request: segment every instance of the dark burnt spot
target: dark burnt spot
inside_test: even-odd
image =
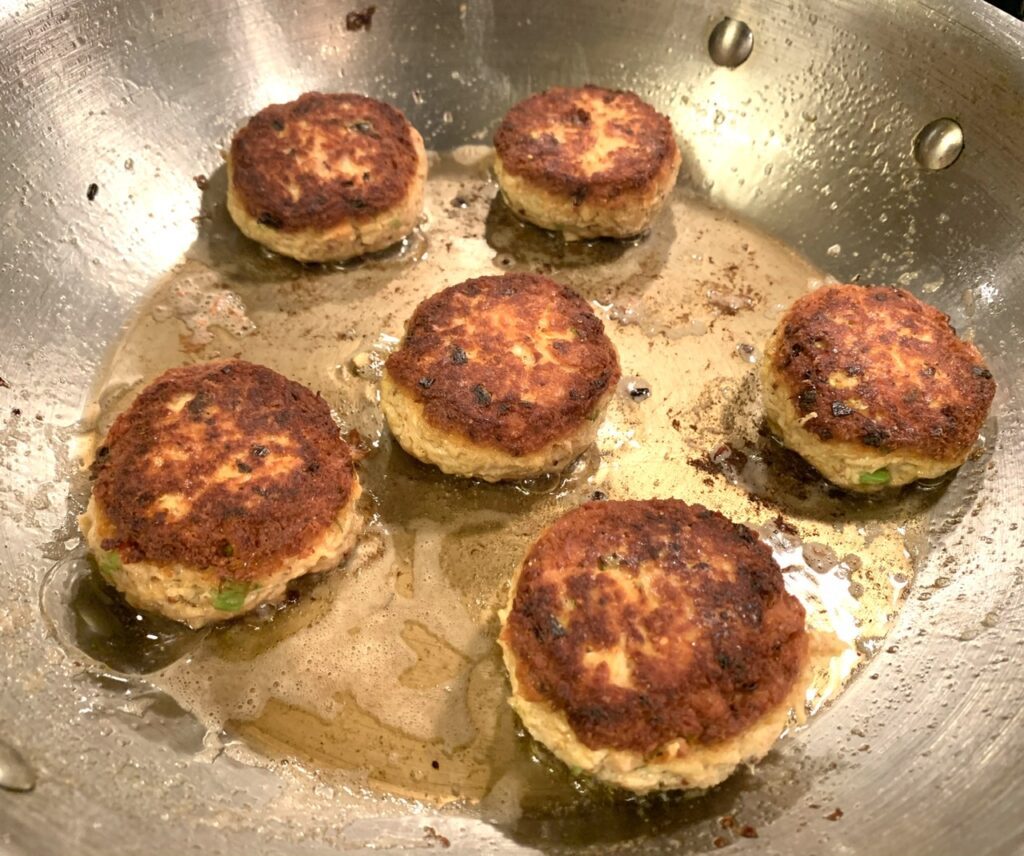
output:
[[[870,428],[860,437],[864,444],[871,447],[880,447],[886,442],[886,432],[878,429]]]
[[[468,357],[465,350],[461,347],[455,344],[451,349],[450,356],[451,362],[457,365],[465,365],[468,361]]]
[[[841,401],[836,400],[832,402],[831,409],[832,415],[839,418],[849,416],[855,412],[853,408]]]
[[[971,370],[973,375],[976,377],[988,380],[988,379],[992,379],[993,375],[988,369],[982,366],[973,366]]]
[[[275,118],[271,120],[271,126],[275,131],[280,132],[284,131],[285,127],[285,124],[283,120],[279,118]]]
[[[434,383],[434,379],[427,377],[423,377],[419,379],[418,384],[422,389],[429,389]]]
[[[818,397],[817,390],[812,387],[808,387],[801,390],[797,398],[798,405],[802,412],[808,412],[814,409],[817,403]]]
[[[928,378],[934,377],[936,373],[936,369],[932,366],[924,366],[920,371],[921,376]]]
[[[863,368],[859,365],[854,364],[846,367],[846,374],[851,377],[860,376],[863,372]]]
[[[251,473],[253,469],[252,466],[242,460],[236,460],[236,467],[239,472],[244,473]]]
[[[261,445],[256,445],[251,448],[251,453],[254,457],[261,458],[268,456],[270,451],[268,447]]]
[[[581,107],[578,107],[570,111],[569,116],[569,123],[578,126],[588,126],[591,122],[591,116],[588,111]]]
[[[369,121],[362,120],[353,123],[350,127],[358,133],[373,139],[380,139],[380,135]],[[369,173],[364,173],[363,177],[364,181],[369,179]]]
[[[548,615],[548,628],[550,637],[558,639],[566,636],[566,630],[559,620],[555,615]]]
[[[278,229],[282,228],[283,224],[283,221],[281,217],[269,211],[261,211],[257,217],[257,222],[269,228]]]
[[[206,410],[212,402],[212,398],[209,392],[205,390],[199,390],[191,399],[187,405],[187,412],[195,419],[201,418]]]
[[[473,393],[478,404],[482,406],[490,405],[492,400],[492,395],[481,385],[479,384],[473,387]]]

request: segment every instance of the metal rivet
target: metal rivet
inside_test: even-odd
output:
[[[708,49],[712,60],[718,65],[730,68],[738,67],[748,59],[752,51],[753,45],[753,32],[745,22],[726,17],[715,26],[709,38]]]
[[[35,787],[36,777],[34,772],[19,752],[12,746],[0,740],[0,788],[15,791],[30,791]]]
[[[914,142],[914,155],[919,165],[926,169],[933,170],[945,169],[954,163],[963,151],[964,143],[963,130],[957,122],[949,118],[941,118],[928,123],[917,136]]]

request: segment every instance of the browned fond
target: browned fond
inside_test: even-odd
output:
[[[325,402],[306,388],[264,367],[234,359],[170,369],[150,384],[114,422],[93,466],[94,494],[118,532],[103,548],[117,549],[125,562],[181,563],[196,568],[215,568],[224,578],[257,579],[278,569],[275,564],[317,541],[352,496],[355,475],[352,458]],[[185,513],[168,512],[165,497],[179,497]]]
[[[805,662],[807,647],[803,606],[784,589],[783,577],[768,548],[747,527],[732,523],[721,514],[676,500],[590,502],[567,513],[541,534],[526,557],[503,634],[518,660],[517,676],[525,697],[545,700],[564,713],[579,740],[592,749],[609,748],[649,753],[673,739],[709,744],[735,736],[786,697]],[[623,654],[632,675],[626,686],[599,657],[603,651]]]
[[[554,87],[521,101],[508,111],[494,137],[495,148],[507,172],[527,178],[550,191],[571,196],[580,204],[585,199],[607,201],[626,191],[646,188],[672,167],[677,148],[671,122],[632,92],[606,89],[589,85],[578,88]],[[621,114],[621,119],[603,125],[600,132],[608,141],[617,138],[625,143],[604,156],[608,163],[595,172],[585,168],[586,155],[593,152],[597,143],[597,134],[582,95],[598,98]]]
[[[394,381],[423,405],[425,420],[435,427],[519,456],[534,452],[571,433],[588,419],[593,419],[600,400],[619,379],[620,370],[616,351],[587,302],[573,291],[543,276],[517,273],[471,279],[442,291],[420,303],[408,322],[405,336],[398,350],[388,358],[386,369]]]
[[[954,460],[972,446],[985,419],[995,391],[995,383],[976,346],[958,338],[946,315],[904,290],[895,288],[838,285],[823,287],[797,300],[781,320],[772,363],[801,415],[817,414],[802,425],[821,439],[854,442],[884,452],[903,450],[939,460]]]
[[[404,198],[416,174],[418,157],[408,121],[398,109],[361,95],[310,92],[289,103],[268,106],[259,112],[233,138],[231,148],[232,183],[247,212],[263,225],[280,230],[327,229],[345,220],[366,221],[395,206]]]

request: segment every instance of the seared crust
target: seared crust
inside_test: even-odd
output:
[[[232,188],[248,213],[260,224],[286,233],[309,229],[326,230],[344,221],[366,222],[401,203],[417,176],[419,157],[411,125],[397,108],[360,95],[310,92],[289,103],[268,106],[255,115],[232,139],[230,156]]]
[[[901,288],[837,285],[823,287],[797,300],[781,320],[766,357],[802,419],[802,427],[824,441],[852,443],[882,454],[900,451],[939,461],[961,461],[974,444],[994,395],[996,385],[976,346],[958,338],[946,315]]]
[[[509,110],[494,136],[495,149],[505,171],[521,176],[550,191],[572,197],[574,202],[612,200],[624,192],[647,188],[676,167],[678,152],[670,120],[631,92],[587,85],[579,88],[553,87],[519,102]],[[615,112],[608,122],[594,108],[595,101]]]
[[[530,700],[545,700],[565,714],[577,738],[586,746],[651,753],[673,740],[710,745],[734,737],[789,695],[805,664],[808,644],[802,604],[785,591],[782,575],[768,548],[747,527],[732,523],[721,514],[677,500],[591,502],[569,512],[542,533],[525,558],[501,641],[514,652],[520,691]]]
[[[325,402],[306,388],[264,367],[237,360],[223,360],[168,370],[145,389],[114,422],[92,468],[95,481],[92,493],[118,534],[104,541],[103,550],[118,550],[122,562],[180,563],[194,568],[216,570],[222,579],[254,581],[277,571],[280,561],[299,554],[322,536],[357,489],[352,457]]]
[[[422,302],[409,319],[401,346],[387,359],[386,370],[393,381],[423,406],[425,420],[435,427],[517,456],[532,453],[567,435],[595,416],[621,374],[616,351],[587,302],[573,291],[543,276],[519,273],[470,279],[444,290]]]

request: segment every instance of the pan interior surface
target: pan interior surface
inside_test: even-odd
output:
[[[941,59],[977,48],[962,11],[765,7],[744,17],[755,37],[750,59],[733,69],[713,62],[707,40],[722,16],[693,4],[651,4],[641,16],[597,1],[579,31],[567,9],[480,3],[379,8],[367,29],[348,29],[345,10],[321,6],[297,16],[273,5],[185,4],[159,14],[96,2],[4,11],[0,136],[15,159],[0,168],[16,192],[5,209],[3,406],[4,440],[0,740],[17,748],[39,776],[31,794],[0,793],[0,843],[20,852],[96,851],[183,840],[218,853],[249,845],[296,853],[365,848],[642,848],[657,842],[696,851],[758,842],[780,853],[842,846],[856,852],[1011,850],[1024,836],[1011,794],[1021,779],[1019,667],[1009,656],[1020,632],[1020,413],[1012,382],[1020,370],[1021,190],[1007,180],[1024,117],[1007,108],[1024,90],[1010,37],[992,35],[985,66],[951,75]],[[845,646],[816,680],[810,706],[823,709],[761,765],[700,798],[627,799],[576,779],[516,729],[493,640],[513,567],[544,523],[596,492],[614,498],[683,495],[759,528],[817,626],[836,632]],[[367,533],[346,569],[307,583],[288,609],[199,634],[135,617],[104,589],[83,559],[73,520],[89,490],[80,468],[115,414],[167,366],[231,355],[267,364],[320,391],[365,449]],[[565,475],[511,488],[448,480],[393,447],[375,407],[376,378],[410,311],[423,296],[466,277],[505,270],[542,270],[591,299],[622,354],[623,377],[597,445]],[[903,284],[942,308],[985,352],[1001,390],[977,454],[952,479],[867,503],[832,492],[763,434],[753,379],[760,348],[784,306],[825,278]],[[266,254],[236,233],[225,213],[220,148],[248,113],[311,88],[361,91],[399,104],[434,149],[425,223],[399,247],[347,266],[303,266]],[[685,180],[646,240],[567,245],[514,219],[496,196],[485,141],[506,107],[546,84],[587,81],[634,89],[672,117],[683,144]],[[955,115],[968,143],[951,167],[932,172],[914,144],[921,129],[940,116]],[[938,35],[908,58],[900,32]],[[59,59],[66,73],[59,88],[43,71]],[[976,10],[973,24],[994,30],[1000,19]],[[910,811],[927,822],[909,831],[902,820]],[[966,830],[951,816],[972,805]]]
[[[762,426],[755,374],[759,352],[784,306],[823,280],[820,271],[767,236],[680,189],[651,236],[628,243],[610,241],[571,245],[514,219],[490,179],[491,149],[473,145],[433,159],[425,224],[402,245],[357,264],[305,267],[268,254],[238,234],[223,209],[223,169],[207,180],[199,239],[143,306],[102,372],[74,451],[87,464],[114,417],[144,384],[175,364],[232,356],[267,364],[319,391],[366,456],[360,465],[370,528],[345,569],[304,586],[296,604],[201,635],[181,630],[151,653],[138,637],[139,618],[126,609],[131,635],[114,619],[97,626],[84,618],[103,611],[97,575],[77,557],[56,567],[47,582],[49,614],[71,648],[148,678],[217,734],[223,730],[278,760],[298,760],[335,785],[366,788],[474,811],[518,829],[555,812],[577,815],[615,807],[639,821],[629,837],[645,832],[634,807],[573,777],[522,736],[504,701],[508,689],[496,647],[497,611],[507,600],[510,580],[530,543],[556,515],[595,496],[612,498],[687,497],[757,528],[771,545],[816,629],[831,635],[836,656],[824,655],[808,704],[816,711],[883,645],[923,547],[926,515],[946,483],[868,503],[832,490],[770,437]],[[483,273],[504,270],[544,271],[593,300],[620,352],[624,375],[596,446],[562,476],[500,486],[450,478],[402,453],[383,426],[377,389],[381,367],[416,304],[443,286]],[[977,481],[984,460],[982,450],[961,477]]]

